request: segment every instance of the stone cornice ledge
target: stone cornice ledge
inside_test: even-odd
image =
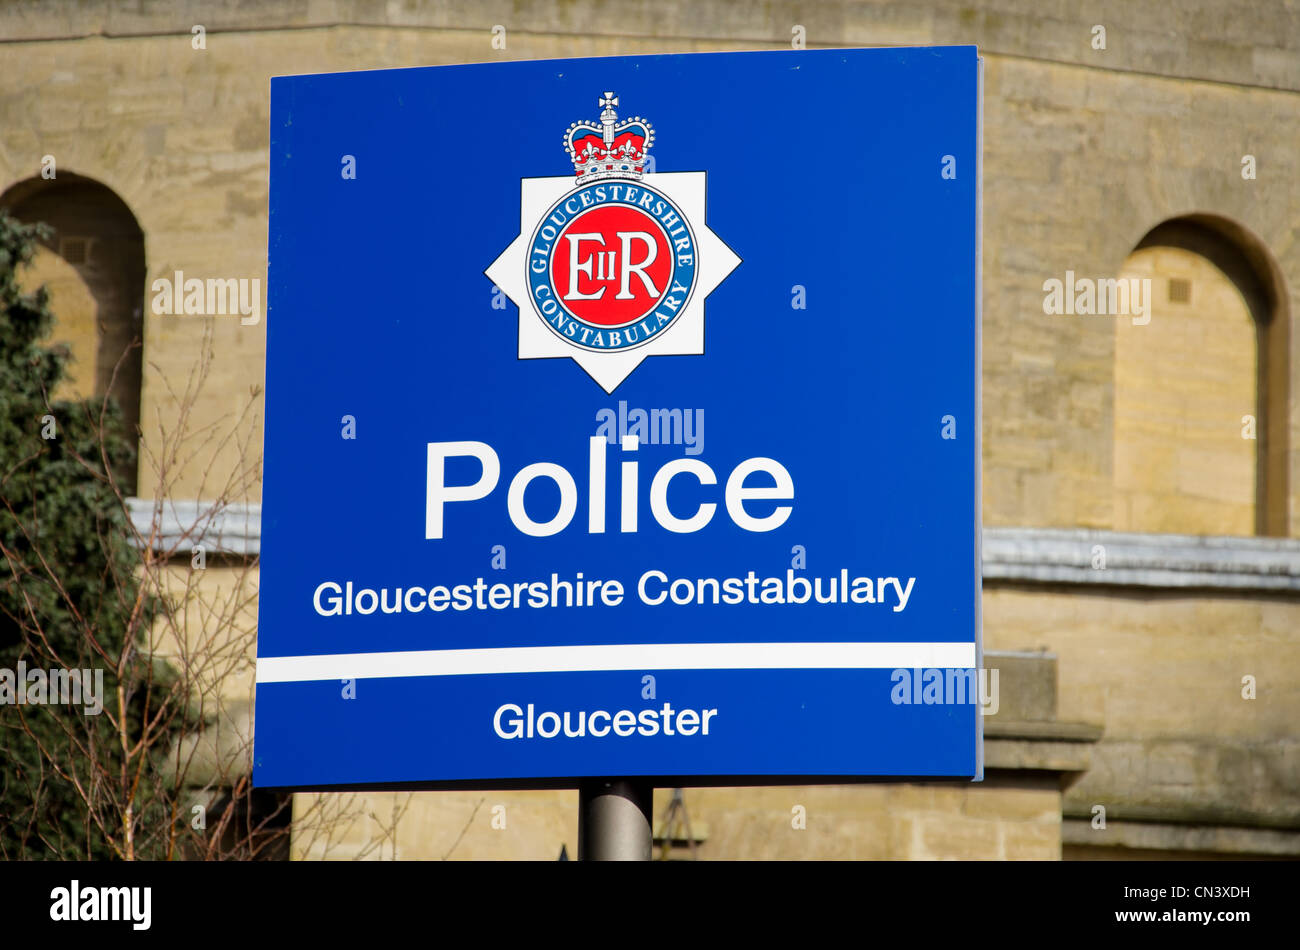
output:
[[[261,507],[258,503],[127,498],[127,509],[134,527],[144,541],[154,537],[153,549],[157,552],[189,557],[193,547],[203,546],[208,554],[257,555],[260,549]]]
[[[983,580],[1066,584],[1269,591],[1300,591],[1300,539],[1129,533],[1062,528],[986,527],[983,533]],[[204,543],[213,554],[256,555],[260,548],[261,505],[256,503],[177,500],[156,501],[132,498],[127,501],[133,525],[145,539],[157,528],[154,549],[188,555],[189,548]]]
[[[1000,527],[985,527],[983,534],[983,580],[998,580],[1169,588],[1198,588],[1244,590],[1300,591],[1300,540],[1287,538],[1210,536],[1128,533],[1080,529]]]

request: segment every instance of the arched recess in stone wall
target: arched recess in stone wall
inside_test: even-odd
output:
[[[143,348],[143,315],[146,265],[143,233],[132,211],[111,188],[89,178],[59,169],[56,179],[31,178],[11,186],[0,197],[0,206],[24,222],[45,222],[56,232],[35,261],[37,281],[46,276],[53,277],[52,303],[57,321],[54,338],[73,345],[75,392],[93,396],[113,395],[123,411],[129,437],[138,454]],[[135,494],[136,467],[117,473],[127,494]],[[75,287],[74,272],[83,287]]]
[[[1288,534],[1289,300],[1279,268],[1264,243],[1237,222],[1215,215],[1193,214],[1164,221],[1146,234],[1126,259],[1120,277],[1151,280],[1150,322],[1142,326],[1121,318],[1117,323],[1115,361],[1115,528],[1121,530],[1195,534],[1284,535]]]

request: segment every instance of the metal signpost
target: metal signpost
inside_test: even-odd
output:
[[[273,79],[266,412],[254,782],[268,788],[580,787],[583,858],[649,856],[651,788],[672,785],[844,782],[871,777],[983,777],[979,705],[979,307],[980,63],[973,47],[696,54],[449,66]]]

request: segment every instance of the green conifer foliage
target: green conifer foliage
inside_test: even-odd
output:
[[[0,857],[28,859],[158,857],[165,846],[170,806],[157,776],[177,715],[156,716],[176,698],[153,679],[149,658],[136,648],[158,605],[141,584],[139,549],[134,545],[120,492],[107,474],[133,462],[116,404],[101,399],[52,401],[51,395],[67,369],[68,354],[43,343],[55,324],[45,287],[25,295],[18,286],[19,272],[48,232],[43,226],[22,224],[0,210],[0,696],[8,701],[0,705]],[[3,670],[16,671],[21,660],[27,668],[103,670],[102,714],[88,716],[84,705],[22,705],[3,693]],[[146,731],[145,722],[167,724]]]

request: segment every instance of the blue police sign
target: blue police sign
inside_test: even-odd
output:
[[[398,783],[565,784],[584,776],[653,776],[694,781],[980,775],[978,260],[980,65],[974,48],[702,54],[455,66],[280,78],[273,80],[265,450],[254,777],[258,786],[313,787]]]

